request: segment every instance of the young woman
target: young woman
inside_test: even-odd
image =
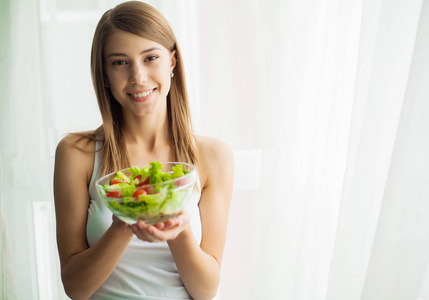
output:
[[[61,267],[61,275],[66,293],[73,299],[212,299],[216,294],[220,278],[220,269],[224,248],[233,180],[233,157],[231,148],[216,139],[195,135],[192,131],[181,53],[172,30],[162,15],[149,5],[137,1],[123,3],[106,12],[99,22],[94,36],[91,58],[92,77],[103,121],[102,126],[92,132],[70,134],[59,143],[56,153],[54,180],[54,190],[57,225],[57,238]],[[142,221],[130,226],[117,219],[103,204],[94,189],[94,183],[97,178],[114,171],[136,165],[146,164],[155,160],[163,162],[172,161],[188,162],[196,165],[198,172],[198,186],[184,210],[176,217],[149,227]]]

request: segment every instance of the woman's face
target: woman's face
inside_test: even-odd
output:
[[[124,112],[133,114],[137,116],[143,116],[151,114],[155,111],[162,113],[166,108],[166,98],[170,88],[171,79],[170,75],[175,65],[174,52],[171,52],[160,44],[125,31],[115,30],[113,34],[108,38],[104,50],[104,58],[106,77],[112,93],[115,98],[121,105]]]

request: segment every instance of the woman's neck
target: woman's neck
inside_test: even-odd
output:
[[[130,116],[124,117],[123,135],[126,146],[136,146],[141,147],[147,151],[150,151],[158,147],[162,147],[170,144],[170,140],[168,126],[168,119],[166,113],[165,116],[153,115],[143,116],[145,117]]]

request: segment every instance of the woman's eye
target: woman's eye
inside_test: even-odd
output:
[[[126,61],[122,60],[115,60],[117,61],[113,61],[112,64],[112,65],[116,66],[117,65],[125,65],[126,63]]]
[[[152,61],[158,58],[158,56],[153,55],[148,57],[144,60],[147,61]]]

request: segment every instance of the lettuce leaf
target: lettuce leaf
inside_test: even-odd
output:
[[[149,170],[150,177],[149,182],[150,184],[154,184],[163,182],[162,177],[161,168],[162,170],[162,164],[157,161],[155,161],[150,163],[151,167]]]

